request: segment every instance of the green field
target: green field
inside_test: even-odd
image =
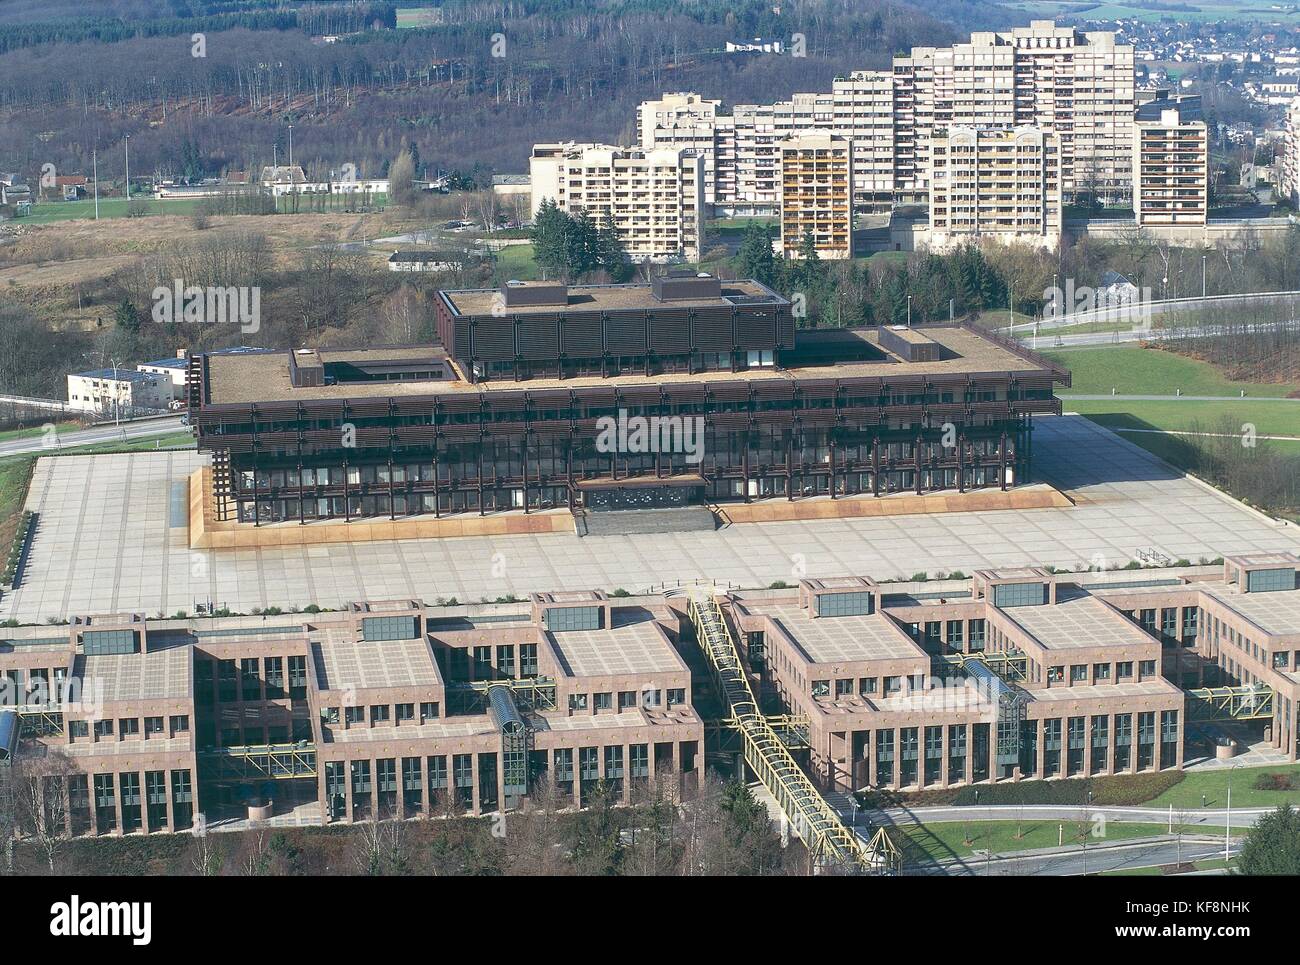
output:
[[[1071,369],[1073,378],[1071,386],[1061,394],[1111,394],[1112,388],[1119,394],[1160,395],[1174,396],[1180,388],[1183,395],[1218,396],[1238,396],[1243,389],[1248,397],[1284,397],[1299,387],[1292,384],[1265,384],[1233,381],[1222,376],[1213,365],[1160,350],[1123,346],[1093,348],[1067,349],[1044,352],[1047,356]]]
[[[1228,20],[1295,23],[1300,14],[1272,11],[1268,0],[1176,0],[1170,3],[1162,3],[1158,0],[1147,0],[1139,5],[1120,2],[1087,3],[1064,0],[1007,0],[1006,7],[1025,12],[1026,18],[1044,19],[1061,17],[1084,20],[1103,20],[1134,19],[1151,22],[1166,19],[1181,21]]]
[[[77,219],[95,219],[95,204],[94,199],[61,202],[46,202],[33,206],[31,215],[16,219],[16,223],[34,224],[38,225]],[[146,205],[149,215],[168,214],[189,216],[202,203],[200,199],[184,199],[164,201],[136,197],[131,200]],[[127,201],[122,198],[101,198],[99,202],[99,219],[126,217],[127,212]]]
[[[1247,424],[1253,425],[1258,435],[1292,436],[1300,440],[1300,403],[1233,401],[1145,401],[1073,400],[1066,397],[1063,401],[1063,409],[1085,415],[1099,424],[1118,429],[1159,429],[1169,431],[1189,431],[1220,432],[1228,425],[1234,433]],[[1127,437],[1137,441],[1138,433],[1130,433]]]
[[[540,271],[535,261],[533,245],[517,245],[506,247],[495,253],[496,271],[499,280],[534,280],[540,278]]]
[[[990,850],[996,854],[1057,847],[1062,825],[1064,846],[1083,845],[1079,820],[1027,819],[1023,821],[993,821],[943,822],[899,827],[910,847],[933,859],[954,857],[971,858],[975,852]],[[1166,834],[1168,826],[1156,824],[1123,823],[1112,821],[1105,825],[1105,838],[1087,837],[1088,845]],[[1091,824],[1084,822],[1084,833],[1091,831]]]

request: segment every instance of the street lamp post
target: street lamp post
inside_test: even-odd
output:
[[[909,293],[907,296],[907,325],[910,329],[911,323],[911,307],[912,297]]]
[[[1231,823],[1231,791],[1232,773],[1241,765],[1237,764],[1233,764],[1229,770],[1227,781],[1227,798],[1225,824],[1225,833],[1224,858],[1225,862],[1230,861]]]
[[[1204,299],[1207,293],[1206,286],[1206,262],[1207,256],[1203,252],[1202,259],[1202,298]]]
[[[124,139],[125,165],[125,197],[129,207],[130,199],[129,159],[129,144],[130,134],[125,134]]]

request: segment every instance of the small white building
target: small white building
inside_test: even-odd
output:
[[[177,357],[142,363],[136,366],[137,371],[157,377],[171,387],[171,400],[183,400],[186,396],[188,361],[185,352],[179,352]]]
[[[423,250],[395,251],[387,260],[389,271],[435,272],[459,271],[466,267],[469,258],[463,252]]]
[[[132,416],[167,410],[173,398],[170,378],[126,368],[113,369],[109,368],[68,374],[68,403],[71,408],[108,418]]]

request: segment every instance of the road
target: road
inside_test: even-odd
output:
[[[180,415],[156,420],[123,423],[121,427],[105,426],[60,433],[49,439],[43,434],[18,438],[0,443],[0,457],[31,453],[54,452],[67,448],[174,434],[183,428]]]
[[[912,868],[906,873],[920,875],[1072,875],[1170,864],[1223,856],[1228,812],[1221,808],[1173,810],[1173,818],[1183,831],[1182,847],[1173,835],[1108,842],[1102,837],[1085,847],[1073,846],[970,857],[941,858]],[[858,812],[858,829],[881,824],[890,827],[969,821],[1032,821],[1055,820],[1074,823],[1084,819],[1103,829],[1107,822],[1169,825],[1169,807],[1083,807],[1075,805],[973,805],[902,808]],[[1235,832],[1245,831],[1272,808],[1233,808],[1230,825]],[[846,824],[853,825],[853,808],[842,793],[826,796]],[[1237,853],[1240,835],[1231,844],[1230,853]]]
[[[1137,823],[1166,824],[1170,819],[1169,807],[1085,807],[1078,805],[970,805],[888,809],[884,811],[860,812],[860,820],[891,825],[968,821],[1054,820],[1077,821],[1084,815],[1089,821],[1101,817],[1106,821]],[[1227,816],[1226,809],[1197,808],[1183,810],[1175,809],[1173,815],[1184,827],[1217,828],[1222,833]],[[1232,813],[1232,828],[1249,829],[1262,815],[1272,812],[1273,808],[1233,808]],[[842,801],[836,800],[835,805],[844,819],[849,820],[851,816]]]
[[[1223,857],[1223,843],[1185,836],[1180,844],[1173,838],[1144,839],[1079,847],[1068,850],[1053,849],[1012,854],[942,860],[930,865],[919,866],[905,873],[929,876],[1056,876],[1093,874],[1105,871],[1146,868],[1183,863]],[[1238,854],[1235,843],[1229,853]]]

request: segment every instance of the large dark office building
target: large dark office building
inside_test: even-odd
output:
[[[190,357],[190,411],[201,449],[214,452],[214,499],[232,518],[255,523],[586,508],[600,510],[781,498],[833,497],[1012,487],[1028,479],[1032,414],[1060,412],[1052,384],[1068,384],[1069,372],[987,331],[960,325],[854,330],[796,330],[790,302],[758,282],[673,273],[646,284],[571,286],[548,282],[508,283],[499,290],[442,291],[437,294],[438,346],[200,354]]]

